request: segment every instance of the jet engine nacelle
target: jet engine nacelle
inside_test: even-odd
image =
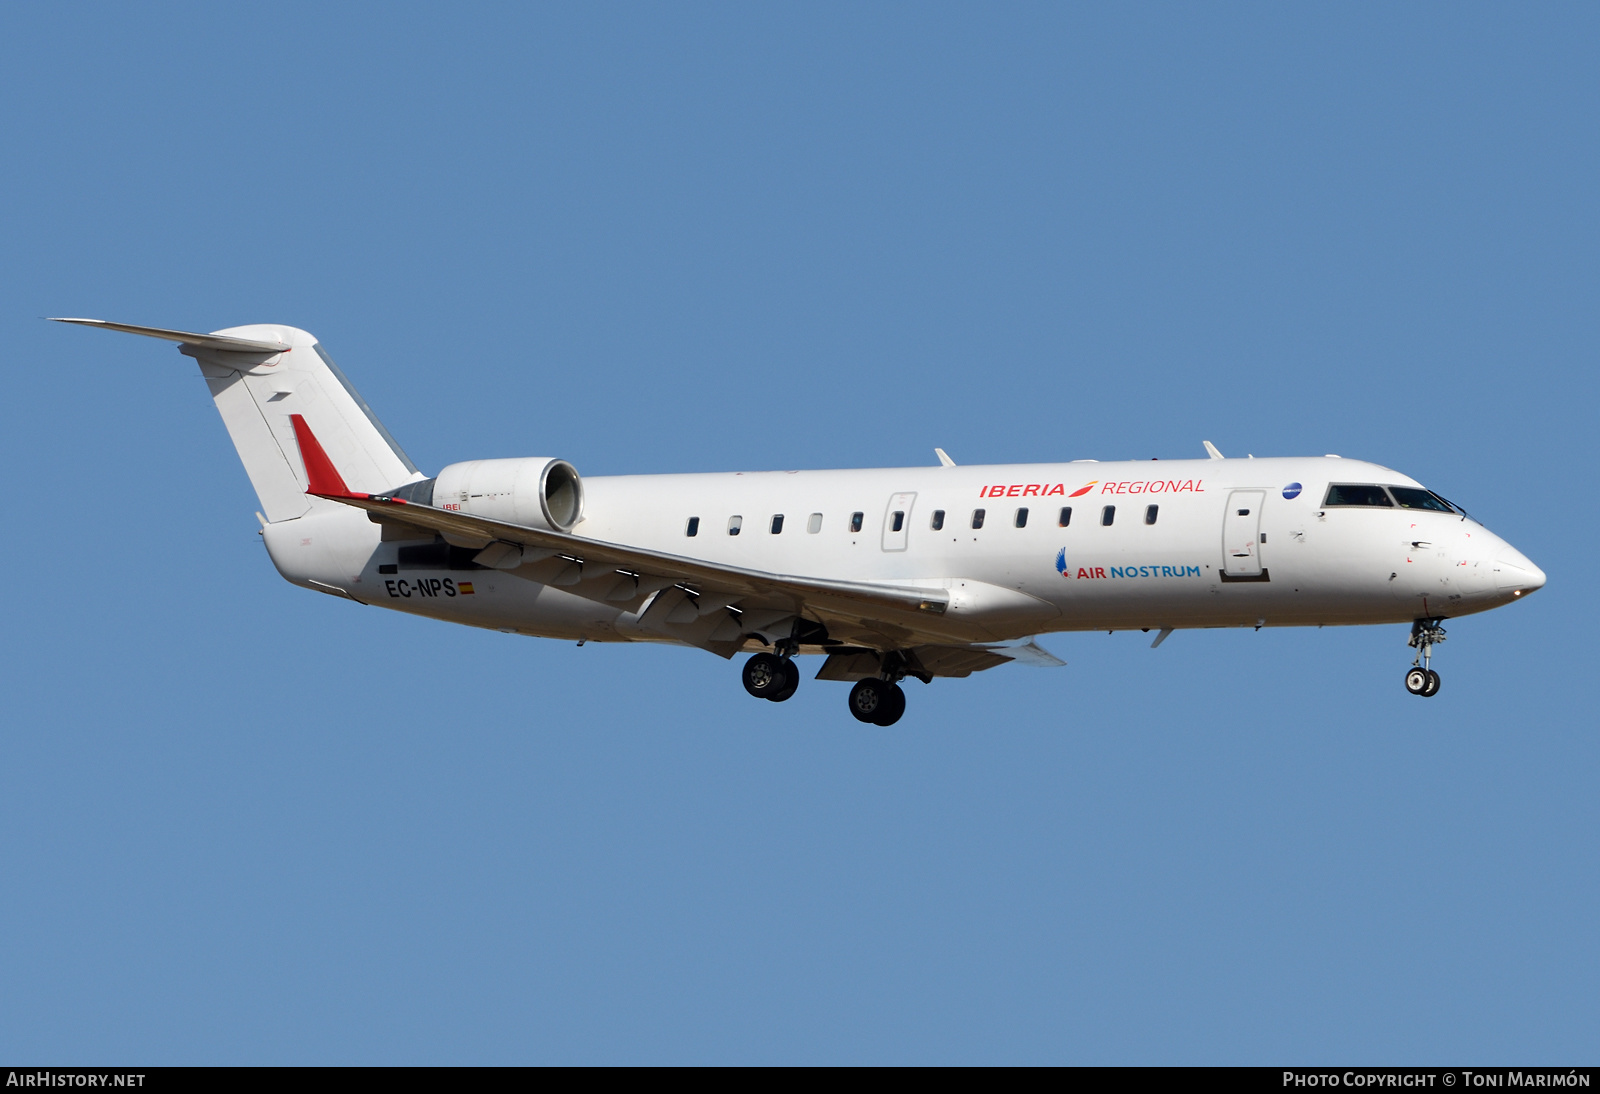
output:
[[[432,505],[524,526],[566,532],[582,517],[583,497],[581,478],[573,466],[564,460],[542,457],[464,461],[446,466],[435,479]]]

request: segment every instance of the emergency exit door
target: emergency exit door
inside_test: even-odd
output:
[[[916,494],[912,493],[898,493],[891,496],[885,515],[882,537],[882,550],[887,551],[903,551],[907,549],[908,533],[912,507]]]
[[[1266,495],[1265,490],[1236,490],[1229,493],[1223,531],[1223,572],[1227,577],[1257,577],[1262,574],[1261,511]]]

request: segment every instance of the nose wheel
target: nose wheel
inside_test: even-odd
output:
[[[1441,625],[1443,619],[1419,619],[1414,622],[1408,645],[1417,650],[1412,668],[1408,670],[1405,679],[1406,689],[1412,694],[1430,698],[1440,690],[1441,682],[1439,674],[1431,669],[1430,664],[1433,646],[1445,641],[1445,632]]]
[[[1412,694],[1426,697],[1430,697],[1438,692],[1440,685],[1440,678],[1438,673],[1432,670],[1419,667],[1414,667],[1407,672],[1405,679],[1406,689]]]

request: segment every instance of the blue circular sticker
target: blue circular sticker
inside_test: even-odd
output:
[[[1298,482],[1293,482],[1284,487],[1282,494],[1285,499],[1294,499],[1302,492],[1302,484]]]

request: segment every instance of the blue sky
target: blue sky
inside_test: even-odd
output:
[[[1593,584],[1600,17],[1586,5],[1245,5],[275,6],[7,4],[0,14],[0,320],[7,360],[0,443],[14,490],[0,556],[6,578],[0,788],[0,1058],[50,1062],[1503,1062],[1593,1061],[1600,1027]],[[61,313],[203,330],[270,320],[313,330],[420,466],[480,456],[554,454],[590,473],[930,464],[937,444],[962,463],[1200,456],[1203,437],[1232,455],[1346,454],[1398,467],[1466,505],[1548,571],[1549,586],[1524,604],[1450,624],[1437,699],[1404,693],[1405,628],[1179,633],[1154,652],[1143,634],[1049,636],[1067,669],[1009,668],[921,687],[892,731],[851,721],[841,686],[809,681],[783,706],[749,700],[732,665],[699,651],[555,643],[454,628],[307,594],[278,579],[256,537],[255,500],[191,363],[164,346],[40,322]]]

